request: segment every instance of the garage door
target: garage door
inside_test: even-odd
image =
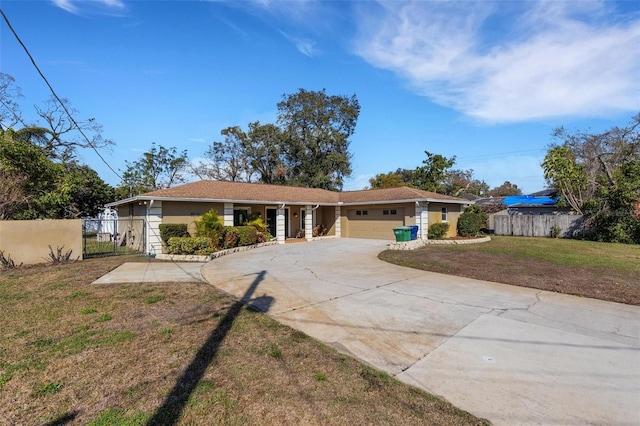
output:
[[[392,228],[404,225],[404,208],[356,208],[348,210],[347,215],[348,220],[346,237],[357,238],[384,239],[392,240],[396,238]]]

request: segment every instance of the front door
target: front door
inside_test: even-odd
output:
[[[273,237],[277,237],[277,208],[267,208],[266,211],[267,223],[269,232]],[[284,210],[285,222],[285,238],[289,238],[289,210],[288,208]]]

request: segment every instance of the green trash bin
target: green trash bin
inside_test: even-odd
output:
[[[403,227],[399,227],[393,228],[396,239],[396,242],[406,242],[411,240],[411,227],[405,226],[401,226]]]

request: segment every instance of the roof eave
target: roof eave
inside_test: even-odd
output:
[[[271,200],[253,200],[206,198],[180,197],[164,197],[142,196],[137,196],[106,204],[105,207],[113,207],[140,201],[170,201],[189,202],[212,203],[222,203],[247,204],[290,205],[310,205],[333,206],[338,205],[338,202],[299,201]]]
[[[368,204],[398,204],[405,203],[428,202],[438,203],[461,204],[474,204],[474,201],[472,201],[461,199],[460,200],[454,199],[425,198],[414,198],[412,199],[388,200],[370,200],[354,202],[341,202],[340,205],[345,206],[350,206]]]

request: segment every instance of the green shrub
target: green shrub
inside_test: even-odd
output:
[[[225,230],[222,240],[223,240],[222,246],[224,249],[228,249],[233,248],[238,246],[239,236],[234,227],[227,227]]]
[[[449,229],[449,222],[438,222],[429,226],[428,231],[428,239],[439,240],[444,239]]]
[[[175,237],[189,237],[188,229],[187,224],[160,224],[159,227],[161,240],[162,240],[166,247],[170,238]]]
[[[238,246],[247,246],[256,244],[257,240],[257,229],[253,226],[240,226],[234,227],[239,237]]]
[[[209,255],[215,250],[211,238],[207,237],[202,237],[173,237],[168,240],[168,253],[172,254],[191,255]]]
[[[482,210],[481,206],[471,205],[460,215],[457,225],[457,231],[459,235],[464,237],[471,236],[475,236],[479,234],[481,229],[484,227],[488,217]]]
[[[258,232],[254,226],[236,226],[234,227],[224,227],[223,244],[223,248],[226,249],[243,246],[247,246],[255,244],[258,242]]]
[[[213,247],[219,247],[220,241],[224,234],[224,225],[222,220],[218,216],[218,214],[215,209],[211,209],[206,213],[202,215],[201,219],[195,221],[196,229],[196,237],[207,237],[211,239],[213,243]]]
[[[249,220],[243,225],[255,227],[258,232],[267,233],[268,229],[267,223],[266,222],[264,218],[257,213],[253,213],[255,214],[252,214]]]

